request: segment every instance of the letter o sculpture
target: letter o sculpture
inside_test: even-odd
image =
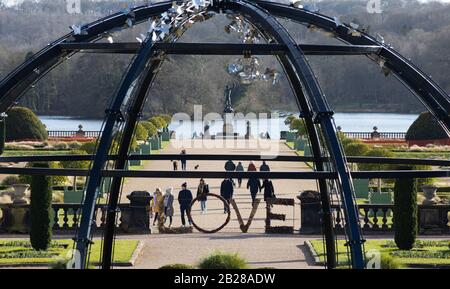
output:
[[[227,226],[231,219],[231,216],[230,207],[227,201],[222,197],[218,195],[208,193],[210,194],[206,194],[207,197],[213,197],[218,199],[223,202],[224,206],[228,208],[228,213],[226,221],[219,227],[213,230],[206,230],[198,226],[192,218],[191,211],[191,209],[187,212],[187,215],[189,219],[194,227],[194,228],[203,233],[210,234],[216,233],[223,229],[223,228]],[[198,197],[193,200],[191,204],[191,208],[192,208],[193,204],[198,201]]]

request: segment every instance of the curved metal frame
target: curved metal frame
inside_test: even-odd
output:
[[[267,37],[287,47],[286,54],[277,56],[287,74],[304,116],[311,142],[317,171],[323,171],[324,152],[321,150],[318,129],[322,132],[331,159],[338,178],[348,225],[347,230],[354,268],[364,268],[362,244],[356,205],[353,201],[353,189],[351,176],[334,127],[332,114],[305,56],[285,29],[272,15],[291,19],[297,22],[312,24],[332,32],[335,37],[344,42],[356,45],[376,45],[382,47],[380,52],[369,57],[375,61],[384,60],[386,67],[393,71],[400,80],[414,92],[419,99],[437,119],[446,132],[450,133],[450,98],[442,89],[420,70],[390,47],[363,33],[362,36],[352,36],[350,27],[336,24],[334,20],[323,15],[281,4],[263,1],[229,0],[220,2],[215,1],[216,7],[240,12]],[[108,158],[108,153],[114,127],[118,122],[123,121],[120,109],[131,85],[142,72],[147,69],[130,110],[116,163],[116,169],[122,169],[127,159],[130,141],[149,87],[154,77],[154,68],[160,65],[161,61],[152,61],[151,57],[155,52],[152,42],[145,42],[125,77],[111,107],[107,112],[105,128],[101,137],[88,182],[79,235],[77,239],[77,247],[84,261],[90,240],[90,230],[95,202],[96,191],[101,181],[103,168]],[[82,27],[84,35],[75,35],[71,33],[50,44],[16,69],[0,82],[0,112],[4,112],[11,107],[27,88],[73,53],[61,49],[60,44],[95,41],[103,37],[108,31],[122,27],[130,15],[118,13]],[[105,235],[104,265],[109,268],[116,212],[114,205],[118,200],[122,176],[114,177],[111,196]],[[135,23],[140,23],[169,9],[172,4],[171,0],[149,6],[144,6],[133,9]],[[327,185],[324,178],[319,178],[319,183],[321,194],[324,213],[330,212]],[[326,240],[332,240],[331,214],[324,220],[324,231],[330,233]],[[334,256],[334,244],[326,243],[329,260]],[[333,260],[329,261],[329,267],[334,267]]]

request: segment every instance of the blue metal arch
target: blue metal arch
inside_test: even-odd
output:
[[[221,3],[225,6],[234,5],[252,17],[259,19],[259,24],[270,30],[277,27],[271,34],[280,41],[289,45],[289,51],[287,59],[280,59],[285,68],[291,64],[299,75],[308,97],[307,102],[316,121],[324,133],[336,169],[340,175],[341,188],[344,194],[344,202],[347,212],[354,221],[358,218],[355,206],[351,203],[352,187],[351,181],[345,160],[339,147],[329,109],[312,72],[306,60],[300,51],[294,45],[293,41],[277,21],[271,18],[270,14],[291,19],[295,21],[309,23],[334,33],[337,38],[347,43],[365,45],[378,45],[384,47],[374,60],[380,57],[386,60],[386,66],[394,72],[412,90],[439,121],[448,133],[450,126],[450,98],[438,85],[416,67],[392,49],[373,38],[363,33],[361,37],[352,36],[349,32],[351,28],[343,25],[337,26],[334,20],[322,15],[280,4],[257,0],[252,2],[228,0]],[[64,42],[81,42],[94,41],[103,37],[105,32],[122,27],[129,15],[118,13],[87,25],[82,28],[88,33],[81,35],[75,35],[71,33],[50,44],[15,70],[0,82],[0,112],[5,112],[23,93],[29,86],[58,64],[65,60],[71,53],[63,50],[58,45]],[[93,188],[99,181],[99,172],[105,163],[111,138],[112,129],[120,117],[117,113],[120,101],[131,79],[140,73],[153,52],[151,44],[146,43],[131,68],[107,117],[106,133],[100,142],[99,153],[94,160],[93,175],[89,180]],[[148,7],[144,6],[135,8],[135,22],[139,23],[164,12],[171,7],[171,0]],[[350,244],[353,248],[352,254],[355,260],[359,260],[361,241],[358,237],[357,227],[349,228]],[[80,248],[85,247],[89,237],[79,239]],[[266,9],[266,12],[255,6],[255,3]],[[353,264],[355,268],[360,268],[362,264]],[[90,227],[89,223],[84,221],[85,228]],[[90,200],[85,206],[89,212],[89,204]],[[94,191],[89,197],[96,196]],[[356,223],[350,220],[351,225]],[[86,228],[85,233],[90,231]]]
[[[120,12],[85,25],[82,27],[83,35],[76,35],[72,32],[49,44],[19,66],[0,81],[0,113],[5,112],[14,105],[17,100],[30,88],[30,86],[41,78],[54,68],[66,60],[74,52],[63,51],[59,45],[63,43],[92,42],[97,41],[105,37],[105,33],[117,29],[126,29],[125,23],[129,16],[122,12]],[[149,6],[141,6],[133,9],[134,15],[134,24],[143,23],[151,17],[157,16],[166,11],[172,6],[172,1],[166,1]]]

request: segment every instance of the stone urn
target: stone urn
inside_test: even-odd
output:
[[[27,202],[25,198],[26,194],[26,192],[30,186],[27,184],[15,184],[11,186],[13,187],[14,191],[12,194],[13,200],[13,204],[27,204]]]
[[[424,202],[423,200],[423,205],[434,205],[440,203],[440,198],[436,196],[436,194],[438,187],[437,187],[433,185],[425,185],[421,187],[423,191],[425,198]]]

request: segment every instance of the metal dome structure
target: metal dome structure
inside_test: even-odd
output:
[[[243,173],[245,177],[255,174],[259,177],[280,178],[309,178],[318,180],[323,214],[322,219],[326,242],[328,268],[335,268],[335,249],[330,202],[330,190],[338,190],[345,217],[345,229],[350,250],[352,268],[364,269],[364,248],[352,179],[358,175],[349,171],[349,160],[345,156],[338,137],[333,118],[333,113],[308,62],[307,55],[364,55],[391,72],[412,91],[433,115],[446,132],[450,132],[450,96],[417,67],[390,47],[375,38],[327,16],[290,5],[258,0],[194,0],[189,1],[167,1],[138,7],[117,13],[81,27],[73,27],[73,32],[51,43],[13,71],[0,82],[0,113],[6,113],[29,88],[47,73],[77,52],[86,51],[135,54],[110,105],[106,110],[104,125],[95,156],[87,158],[93,162],[89,171],[40,169],[0,169],[4,173],[14,173],[52,175],[77,175],[88,176],[79,230],[75,239],[80,257],[80,268],[87,267],[87,254],[92,236],[91,228],[98,189],[104,177],[113,177],[110,189],[102,261],[103,268],[111,268],[113,242],[119,197],[124,177],[233,177],[235,173],[203,172],[192,173],[188,172],[171,173],[167,172],[132,172],[125,170],[126,161],[130,159],[129,152],[131,140],[149,91],[166,54],[229,55],[273,55],[277,57],[291,85],[307,129],[313,156],[309,160],[314,162],[316,172],[300,176],[294,173]],[[262,44],[176,43],[181,34],[198,20],[212,17],[216,13],[237,14],[255,28],[267,42]],[[346,45],[303,45],[296,42],[276,18],[285,18],[326,31]],[[150,30],[141,43],[96,43],[100,39],[108,37],[108,32],[125,29],[150,20]],[[412,177],[427,176],[442,177],[449,176],[447,171],[416,172],[371,172],[370,176],[377,177],[407,176]],[[1,161],[76,160],[85,160],[86,156],[65,156],[1,158]],[[352,162],[405,163],[405,160],[371,158],[361,159],[353,158]],[[119,127],[123,128],[117,155],[111,155],[111,142]],[[105,166],[109,160],[114,160],[114,168],[109,170]],[[360,176],[368,176],[369,172],[359,172]],[[168,159],[173,159],[177,156],[164,156]],[[417,164],[420,160],[407,160]]]

